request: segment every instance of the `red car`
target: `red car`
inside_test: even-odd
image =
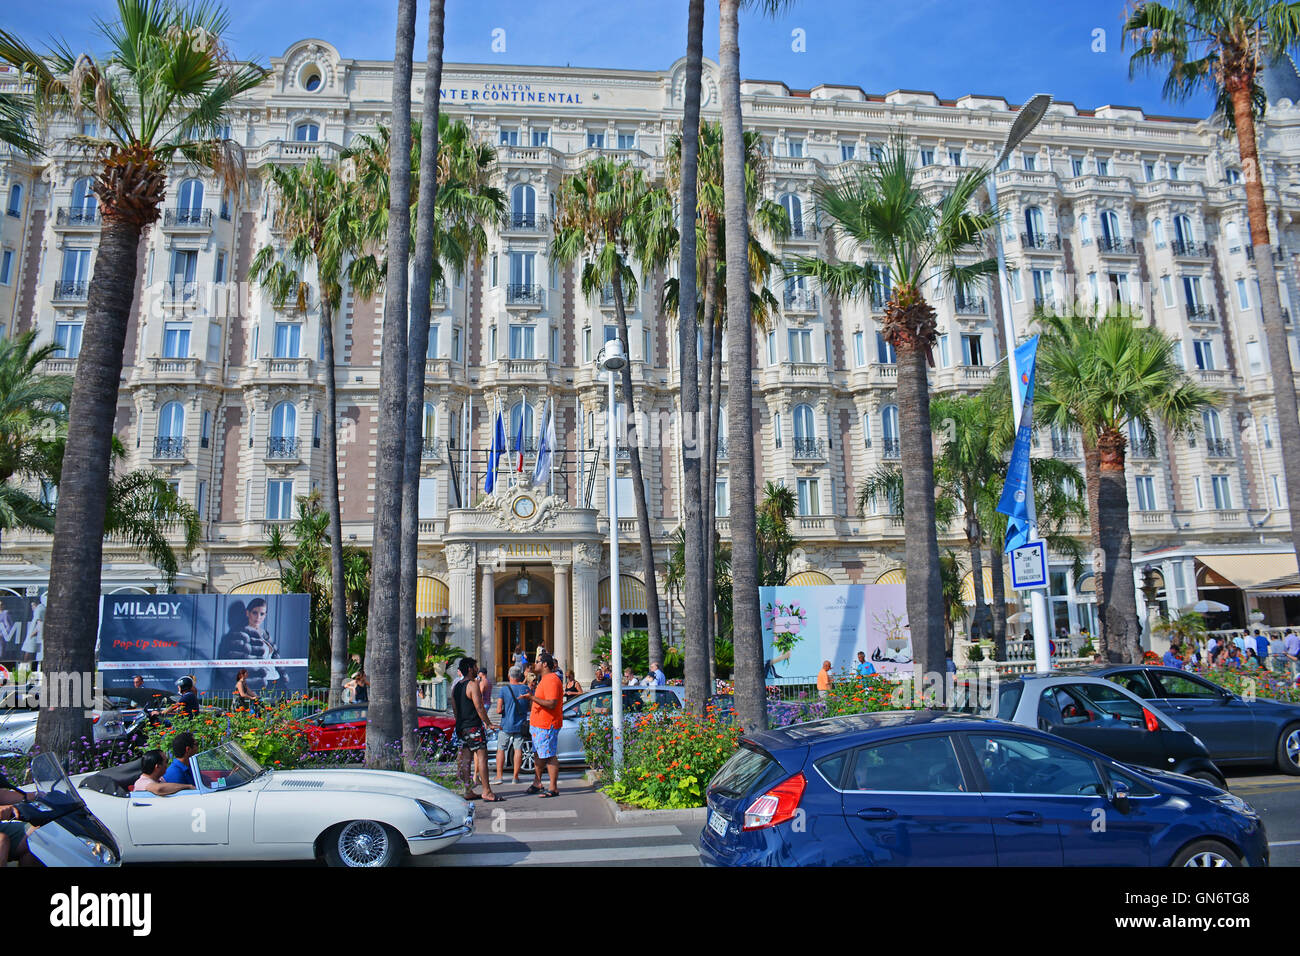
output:
[[[309,751],[314,753],[337,751],[363,750],[365,746],[368,707],[364,704],[353,704],[323,711],[299,721],[309,740]],[[442,743],[452,738],[455,722],[453,718],[425,708],[418,708],[419,735],[429,744]]]

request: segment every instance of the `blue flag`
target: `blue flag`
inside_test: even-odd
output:
[[[535,486],[542,486],[548,479],[551,472],[554,448],[556,443],[556,435],[553,417],[553,406],[547,408],[540,436],[537,458],[533,472],[531,483]]]
[[[492,435],[484,487],[485,493],[489,494],[493,493],[496,482],[496,475],[499,457],[506,451],[506,439],[504,425],[500,412],[497,412]]]
[[[1033,402],[1038,336],[1034,336],[1016,348],[1016,362],[1020,378],[1017,383],[1023,402],[1021,418],[997,511],[1008,516],[1008,526],[1004,551],[1010,552],[1025,545],[1030,539],[1029,501],[1032,494],[1032,482],[1030,464],[1030,454],[1032,443]]]

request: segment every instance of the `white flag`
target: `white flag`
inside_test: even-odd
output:
[[[553,402],[547,409],[539,443],[537,458],[531,481],[534,486],[544,485],[549,479],[552,467],[553,455],[556,439],[553,417]]]

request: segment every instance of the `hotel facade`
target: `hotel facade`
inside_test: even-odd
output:
[[[550,260],[556,194],[563,179],[598,155],[629,162],[663,183],[671,140],[681,131],[685,61],[660,72],[447,64],[441,107],[498,150],[492,177],[511,203],[505,223],[490,229],[488,257],[437,289],[426,366],[420,529],[421,618],[448,616],[452,639],[498,669],[512,643],[544,641],[585,680],[614,579],[631,624],[644,619],[646,601],[626,457],[618,458],[622,566],[609,568],[603,437],[607,390],[595,362],[615,323],[613,295],[583,296],[574,270]],[[371,544],[382,301],[346,293],[329,357],[321,351],[318,298],[279,308],[245,277],[257,249],[282,242],[273,198],[257,174],[270,165],[334,159],[356,138],[389,121],[392,63],[346,59],[330,42],[304,39],[273,60],[270,79],[231,110],[228,135],[244,147],[251,176],[243,194],[225,194],[213,176],[179,165],[172,170],[165,207],[142,247],[136,312],[130,321],[116,426],[132,467],[161,471],[201,513],[204,537],[174,583],[177,590],[252,593],[278,589],[275,564],[263,555],[269,527],[291,519],[295,500],[323,482],[323,371],[331,360],[338,375],[342,517],[347,544]],[[1239,625],[1256,609],[1268,624],[1300,623],[1300,580],[1296,580],[1275,414],[1270,380],[1237,149],[1211,121],[1150,116],[1136,108],[1057,105],[997,174],[1016,328],[1028,330],[1035,306],[1079,299],[1128,305],[1172,335],[1188,373],[1225,396],[1190,438],[1132,435],[1128,472],[1135,568],[1152,568],[1162,605],[1179,608],[1205,597],[1228,603]],[[905,578],[901,522],[884,508],[859,514],[856,489],[877,467],[899,460],[896,365],[879,332],[881,301],[837,301],[811,283],[773,281],[780,312],[755,338],[754,442],[759,481],[784,482],[798,498],[793,583],[871,583]],[[761,132],[767,157],[764,192],[790,212],[792,235],[778,246],[782,257],[844,253],[816,211],[814,187],[874,158],[899,129],[920,158],[922,186],[939,195],[964,168],[989,163],[999,152],[1017,108],[999,97],[970,95],[951,101],[917,90],[874,95],[843,85],[793,91],[778,81],[746,81],[741,88],[746,125]],[[0,150],[0,329],[61,346],[49,373],[74,371],[100,224],[87,158],[67,142],[71,122],[51,127],[46,157],[34,161]],[[678,633],[682,609],[661,578],[684,499],[677,432],[676,320],[662,309],[663,275],[647,274],[628,300],[629,352],[645,444],[642,452],[667,634]],[[1293,366],[1300,368],[1294,309],[1300,241],[1300,80],[1291,67],[1267,75],[1270,101],[1259,148]],[[973,392],[988,384],[1005,351],[996,287],[965,294],[930,288],[940,325],[932,391]],[[522,418],[529,472],[546,409],[553,409],[559,446],[555,474],[538,489],[503,475],[497,494],[483,495],[484,466],[497,410],[512,441]],[[0,600],[29,609],[47,588],[51,539],[16,530],[0,541]],[[1076,580],[1066,561],[1052,562],[1050,607],[1055,631],[1097,630],[1090,576]],[[155,591],[162,577],[123,542],[106,541],[103,591]],[[1079,435],[1042,430],[1034,453],[1082,463]],[[718,528],[728,536],[729,476],[724,414],[717,477]],[[703,115],[718,119],[718,67],[705,61]],[[940,536],[967,563],[960,521]],[[417,64],[414,102],[426,95]]]

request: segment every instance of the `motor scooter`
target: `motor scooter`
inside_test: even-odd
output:
[[[42,753],[31,759],[30,772],[36,791],[33,797],[14,805],[19,819],[31,826],[26,835],[27,849],[45,867],[116,867],[120,865],[120,851],[109,829],[91,813],[57,759],[52,754]],[[17,789],[0,775],[0,787]]]

